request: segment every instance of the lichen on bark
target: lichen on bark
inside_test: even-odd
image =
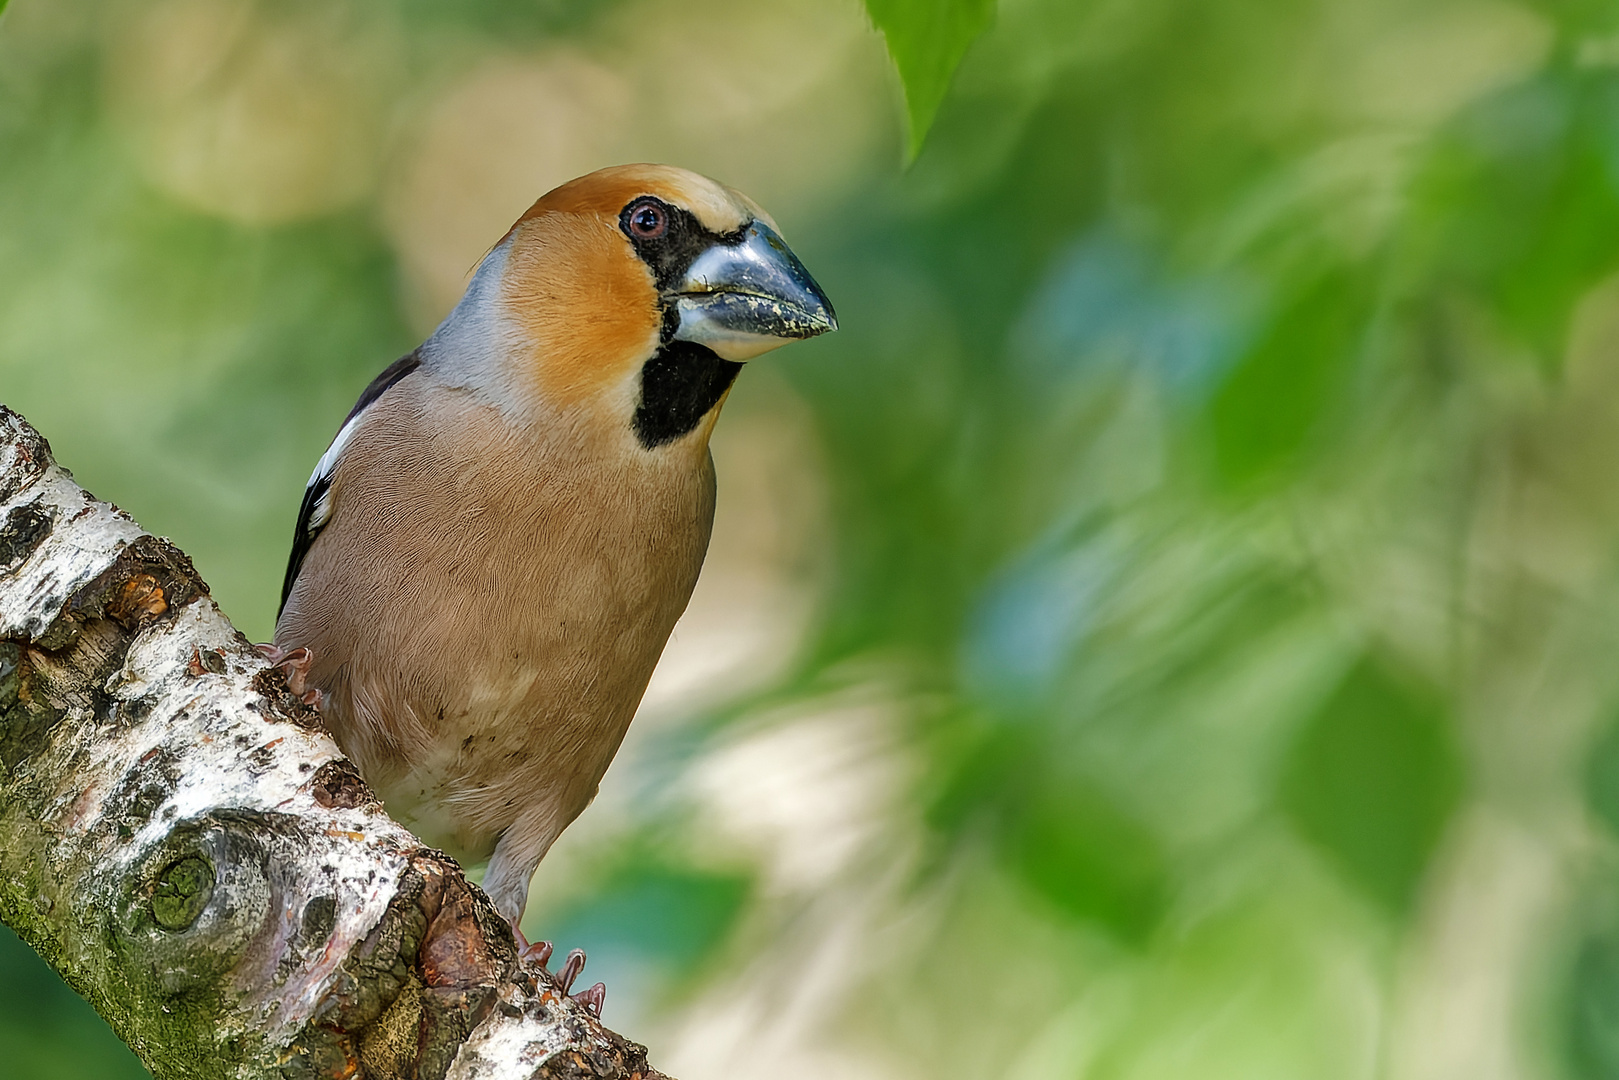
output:
[[[392,821],[307,708],[216,607],[188,558],[110,505],[96,501],[51,460],[48,444],[21,417],[0,405],[0,915],[92,1004],[159,1078],[414,1079],[656,1077],[642,1048],[608,1031],[543,970],[520,963],[509,928],[457,866]]]

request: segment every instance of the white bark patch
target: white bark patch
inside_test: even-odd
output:
[[[526,1003],[516,994],[503,995],[502,1008],[477,1028],[463,1045],[444,1080],[482,1080],[494,1077],[531,1077],[543,1065],[574,1054],[607,1051],[606,1040],[590,1038],[590,1030],[596,1026],[589,1013],[582,1006],[549,990]]]
[[[0,637],[40,638],[60,613],[67,599],[106,570],[118,553],[144,533],[128,516],[106,504],[87,500],[85,492],[61,469],[52,465],[43,477],[0,506],[0,524],[12,519],[13,512],[33,510],[50,521],[50,531],[0,588]]]

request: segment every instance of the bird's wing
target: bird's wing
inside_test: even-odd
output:
[[[332,511],[331,489],[333,477],[342,453],[370,406],[376,403],[388,389],[417,369],[421,362],[418,352],[412,352],[391,364],[366,387],[316,466],[306,486],[295,529],[295,534],[284,581],[279,612],[284,608],[305,558],[313,543],[330,519]]]

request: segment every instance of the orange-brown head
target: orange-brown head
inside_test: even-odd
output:
[[[486,258],[462,302],[434,338],[455,346],[514,398],[534,397],[550,412],[584,412],[632,431],[643,449],[653,450],[708,428],[742,362],[771,349],[837,328],[831,303],[778,235],[769,217],[745,196],[707,178],[671,166],[643,164],[604,169],[564,184],[538,199]]]

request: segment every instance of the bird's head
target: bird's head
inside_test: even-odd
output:
[[[705,442],[715,414],[742,363],[781,345],[834,330],[837,325],[831,303],[758,206],[732,189],[681,168],[644,164],[606,168],[560,186],[537,200],[486,258],[465,298],[435,338],[459,337],[468,329],[497,330],[498,348],[486,341],[473,350],[501,369],[495,381],[516,397],[534,397],[549,413],[586,414],[631,432],[646,451],[680,442],[695,432]]]

